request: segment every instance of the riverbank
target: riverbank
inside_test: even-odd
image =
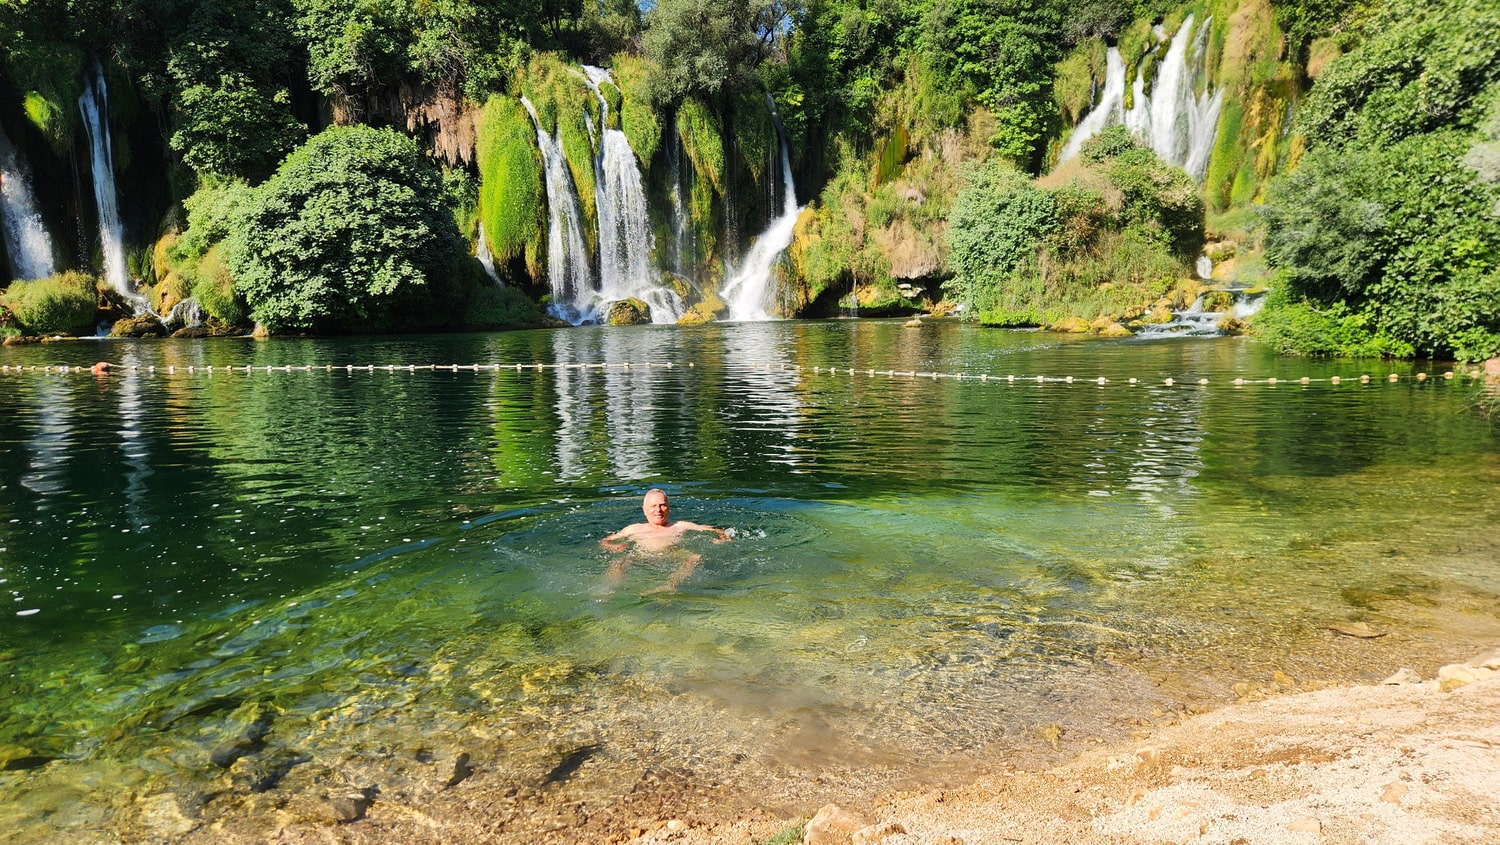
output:
[[[225,796],[176,794],[136,795],[123,789],[115,801],[135,804],[134,823],[96,841],[350,843],[628,843],[632,845],[753,845],[807,842],[823,845],[1001,845],[1005,843],[1135,843],[1180,842],[1270,845],[1313,843],[1466,843],[1496,840],[1500,833],[1500,680],[1499,649],[1465,664],[1450,664],[1426,680],[1403,668],[1382,684],[1338,687],[1236,703],[1083,752],[1062,765],[953,774],[949,787],[867,789],[834,776],[792,776],[778,791],[781,803],[749,798],[735,784],[707,781],[683,770],[649,769],[577,792],[574,773],[592,766],[586,750],[524,788],[489,765],[475,766],[463,757],[424,761],[429,777],[362,787],[353,780],[302,785],[288,801],[285,788],[247,795],[237,811],[220,815],[207,807]]]
[[[1499,650],[1469,662],[1444,667],[1436,678],[1425,681],[1403,669],[1384,684],[1335,688],[1232,705],[1155,732],[1136,743],[1089,752],[1058,768],[994,775],[957,788],[892,795],[868,808],[850,808],[842,818],[827,808],[809,824],[809,842],[923,844],[1196,842],[1201,843],[1397,843],[1498,841],[1500,831],[1500,677]],[[726,843],[762,842],[778,833],[761,819],[750,818],[697,831],[669,822],[629,842]]]

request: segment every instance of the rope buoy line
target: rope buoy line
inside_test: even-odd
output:
[[[1368,384],[1409,382],[1450,381],[1456,378],[1479,379],[1483,374],[1448,371],[1433,376],[1423,371],[1406,376],[1400,374],[1285,378],[1278,377],[1218,379],[1178,379],[1170,377],[1158,379],[1025,375],[858,368],[819,365],[811,368],[812,375],[837,375],[933,380],[947,379],[985,383],[1022,384],[1076,384],[1174,387],[1179,386],[1204,386],[1229,384],[1235,387],[1326,384],[1337,386],[1346,383]],[[631,362],[415,364],[276,365],[186,365],[110,365],[109,371],[166,375],[284,373],[301,372],[386,373],[407,372],[477,372],[577,370],[677,369],[673,362]],[[93,374],[92,368],[73,365],[0,365],[0,373]],[[793,364],[763,364],[750,367],[756,370],[795,372],[808,372],[807,368]],[[688,361],[685,368],[694,369],[696,364]]]

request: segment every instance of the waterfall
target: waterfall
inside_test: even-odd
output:
[[[13,147],[4,133],[0,130],[0,225],[3,231],[11,278],[17,280],[30,280],[48,277],[55,273],[52,243],[36,205],[27,170],[18,150]]]
[[[521,101],[531,117],[536,128],[538,145],[543,158],[549,217],[548,248],[548,282],[554,299],[549,310],[556,316],[575,324],[598,316],[588,250],[583,236],[582,217],[575,189],[558,135],[545,132],[533,104],[523,96]]]
[[[1133,108],[1124,107],[1125,64],[1116,46],[1108,49],[1104,90],[1097,105],[1081,119],[1058,158],[1060,163],[1074,157],[1083,143],[1111,124],[1123,123],[1164,160],[1181,167],[1199,181],[1206,173],[1223,98],[1223,89],[1207,89],[1201,95],[1194,93],[1196,82],[1206,74],[1207,43],[1212,17],[1195,30],[1193,16],[1189,14],[1167,46],[1165,55],[1157,62],[1155,80],[1148,95],[1143,74],[1138,72],[1132,86]]]
[[[773,100],[767,95],[767,100],[776,128],[780,149],[783,194],[782,213],[771,222],[758,238],[737,269],[732,272],[720,293],[729,310],[731,320],[769,320],[768,310],[773,268],[781,254],[792,241],[795,225],[801,211],[797,203],[786,136]]]
[[[493,255],[487,242],[482,222],[478,228],[478,240],[476,248],[476,256],[490,279],[498,286],[504,286],[504,282],[498,274],[495,268]]]
[[[604,304],[631,297],[648,303],[653,323],[675,323],[683,314],[683,302],[676,293],[658,284],[650,265],[650,252],[653,242],[643,182],[632,147],[623,131],[609,128],[609,105],[600,88],[602,82],[614,83],[607,69],[584,65],[586,80],[599,101],[601,119],[596,131],[587,117],[595,143],[595,189],[598,229],[600,299]]]
[[[687,180],[692,177],[691,169],[683,167],[682,145],[676,115],[674,114],[667,149],[667,166],[672,178],[669,194],[674,238],[672,248],[673,270],[678,276],[689,276],[692,269],[688,263],[695,254],[692,238],[693,234],[685,205],[684,193],[687,188]]]
[[[113,155],[108,121],[109,115],[107,92],[102,65],[95,59],[93,76],[86,77],[84,92],[78,101],[91,151],[91,165],[105,280],[129,302],[137,313],[150,310],[145,298],[133,289],[125,258],[123,230],[119,212],[113,169]]]

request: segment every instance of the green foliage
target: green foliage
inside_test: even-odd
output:
[[[1053,231],[1057,225],[1056,203],[1051,195],[1035,187],[1028,178],[1016,170],[994,164],[985,164],[969,173],[969,183],[958,194],[953,205],[948,229],[949,261],[956,277],[947,285],[947,292],[958,301],[968,303],[973,314],[988,308],[1002,295],[1004,285],[1014,270],[1033,253],[1039,240]]]
[[[1351,144],[1372,147],[1391,144],[1410,136],[1446,128],[1472,128],[1483,115],[1478,95],[1500,77],[1500,6],[1486,0],[1443,0],[1434,4],[1417,0],[1386,0],[1361,30],[1362,44],[1329,65],[1297,114],[1297,127],[1307,136],[1310,146],[1342,147]]]
[[[768,172],[773,180],[778,178],[779,164],[773,163],[779,154],[779,143],[769,106],[762,95],[746,92],[735,98],[732,137],[740,159],[749,170],[752,180],[758,185],[764,185]]]
[[[191,294],[209,315],[227,325],[243,325],[249,319],[249,310],[242,297],[238,295],[233,283],[232,275],[223,263],[220,246],[216,244],[203,255],[193,268]]]
[[[536,305],[516,288],[487,285],[478,288],[470,295],[463,322],[466,327],[478,329],[491,329],[538,326],[542,324],[543,318]]]
[[[69,272],[31,281],[13,281],[0,298],[0,307],[9,310],[20,324],[32,332],[39,334],[81,334],[92,330],[97,311],[98,297],[94,277],[81,273]]]
[[[1150,150],[1140,145],[1125,127],[1117,125],[1108,128],[1082,145],[1080,155],[1083,160],[1098,163],[1113,186],[1125,194],[1125,203],[1122,218],[1147,237],[1158,241],[1184,259],[1194,256],[1202,245],[1204,207],[1197,184],[1185,172],[1162,161]]]
[[[656,69],[647,60],[622,53],[614,56],[611,71],[621,93],[619,113],[620,128],[625,134],[643,170],[649,167],[663,139],[662,121],[652,102],[649,82]]]
[[[943,82],[969,91],[976,102],[988,109],[996,120],[990,142],[997,153],[1022,166],[1035,166],[1054,117],[1051,84],[1053,65],[1061,56],[1058,43],[1059,17],[1055,6],[1012,3],[1005,0],[952,0],[931,5],[925,20],[922,47]]]
[[[1485,136],[1472,132],[1448,130],[1410,136],[1393,143],[1326,145],[1310,150],[1298,170],[1274,184],[1265,209],[1267,262],[1282,272],[1294,301],[1304,298],[1313,310],[1340,305],[1359,321],[1340,325],[1360,327],[1422,353],[1477,360],[1500,352],[1500,223],[1493,211],[1500,202],[1500,185],[1484,180],[1464,162]]]
[[[726,0],[716,3],[704,3],[699,0],[658,0],[647,14],[642,49],[655,66],[650,83],[654,101],[667,106],[691,96],[713,98],[723,93],[756,87],[755,69],[768,53],[784,22],[787,9],[777,0]]]
[[[240,209],[251,199],[252,189],[244,181],[235,179],[204,179],[195,193],[183,201],[189,227],[168,251],[168,259],[172,269],[179,270],[194,263],[229,234],[233,222]]]
[[[475,0],[396,0],[374,4],[359,0],[295,0],[297,33],[306,43],[309,77],[316,89],[357,102],[373,101],[407,81],[479,99],[499,88],[527,59],[527,30],[537,22],[539,10],[527,3],[488,3]]]
[[[409,139],[393,131],[358,127],[331,127],[291,154],[271,179],[257,189],[234,223],[225,260],[258,321],[273,329],[347,330],[418,327],[434,300],[441,300],[456,263],[465,253],[449,209],[444,205],[440,173]]]
[[[597,237],[594,156],[593,144],[584,116],[586,111],[596,126],[600,123],[599,106],[581,71],[556,54],[539,54],[528,64],[521,82],[521,89],[536,109],[544,131],[558,135],[573,180],[580,206],[584,231],[591,246]]]
[[[1326,357],[1372,358],[1405,358],[1416,354],[1411,345],[1393,339],[1375,328],[1373,317],[1367,313],[1353,311],[1341,301],[1322,306],[1299,298],[1285,285],[1273,288],[1266,304],[1256,316],[1251,329],[1252,334],[1285,354],[1299,354]]]
[[[221,2],[188,4],[181,14],[168,17],[165,74],[170,83],[174,130],[169,144],[197,172],[260,181],[269,175],[281,158],[304,138],[307,130],[293,117],[288,86],[275,76],[294,59],[295,49],[285,27],[293,12],[288,3]]]
[[[83,92],[84,52],[75,46],[53,42],[30,43],[23,41],[0,46],[0,53],[4,58],[4,69],[23,96],[23,108],[27,117],[57,150],[65,150],[71,143],[80,120],[77,104]]]
[[[697,99],[689,99],[682,102],[677,113],[678,132],[685,151],[693,165],[695,173],[721,194],[724,190],[726,175],[725,148],[722,131],[718,117]]]
[[[541,277],[543,256],[539,253],[545,243],[546,212],[542,164],[536,146],[535,128],[520,102],[511,97],[495,96],[486,104],[479,121],[476,156],[480,176],[479,215],[491,251],[498,262],[507,263],[524,256],[533,278]]]

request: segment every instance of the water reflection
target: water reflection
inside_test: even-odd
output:
[[[75,447],[72,438],[74,409],[73,392],[76,387],[63,377],[47,376],[36,382],[27,401],[37,408],[46,410],[38,415],[34,426],[25,439],[25,450],[30,455],[24,472],[18,479],[20,484],[43,498],[37,503],[40,510],[51,506],[49,498],[67,491],[66,471],[70,457]]]

